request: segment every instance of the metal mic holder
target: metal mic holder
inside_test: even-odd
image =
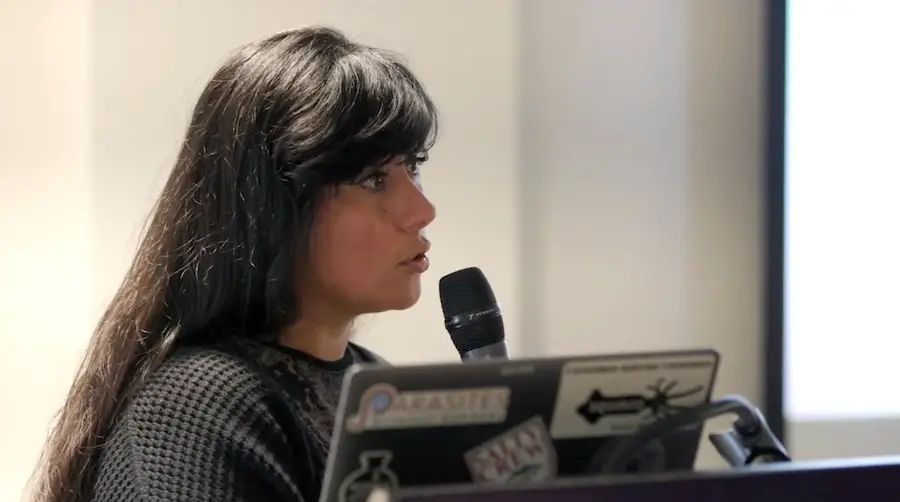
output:
[[[735,396],[739,400],[745,401],[747,409],[753,417],[749,421],[747,416],[740,416],[733,424],[733,428],[723,432],[710,434],[709,439],[719,454],[733,467],[740,467],[750,465],[758,461],[766,463],[787,462],[791,460],[785,448],[771,430],[760,410],[742,398]]]
[[[709,438],[720,455],[733,467],[746,466],[758,460],[769,462],[782,462],[791,461],[787,451],[771,431],[762,413],[754,406],[741,396],[731,395],[678,413],[654,422],[639,430],[619,443],[606,460],[600,472],[609,474],[624,473],[627,465],[649,442],[687,428],[701,426],[708,420],[727,414],[735,414],[739,417],[734,423],[732,429],[722,433],[710,434]]]

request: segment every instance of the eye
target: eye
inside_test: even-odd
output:
[[[375,171],[359,181],[359,185],[369,190],[376,191],[381,191],[385,189],[388,174],[382,171]]]
[[[422,152],[412,156],[407,157],[406,166],[407,170],[411,177],[418,178],[420,174],[420,170],[422,165],[428,160],[428,153]]]

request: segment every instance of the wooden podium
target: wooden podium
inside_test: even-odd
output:
[[[646,502],[654,501],[729,502],[863,502],[867,500],[897,500],[900,492],[900,457],[880,457],[874,458],[811,462],[796,462],[755,466],[731,470],[664,475],[650,475],[611,476],[579,480],[563,480],[544,485],[538,484],[512,488],[476,488],[472,486],[412,491],[401,494],[400,501],[405,502]]]

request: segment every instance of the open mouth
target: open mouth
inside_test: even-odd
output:
[[[429,261],[427,255],[424,253],[419,253],[412,258],[404,262],[403,261],[403,265],[411,269],[415,272],[420,273],[424,273],[428,269],[429,265]]]

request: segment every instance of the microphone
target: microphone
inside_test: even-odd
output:
[[[490,285],[481,270],[475,267],[471,267],[448,274],[439,280],[439,294],[446,328],[463,361],[498,359],[508,359],[504,328],[500,309]]]
[[[708,420],[727,414],[734,414],[739,417],[733,424],[733,429],[722,433],[710,434],[709,438],[717,451],[732,467],[740,467],[750,465],[757,461],[768,463],[787,462],[791,460],[785,448],[772,432],[760,410],[742,397],[732,395],[692,408],[687,409],[648,425],[616,445],[615,450],[607,457],[601,469],[601,473],[623,473],[629,461],[649,443],[684,429],[701,426]]]

